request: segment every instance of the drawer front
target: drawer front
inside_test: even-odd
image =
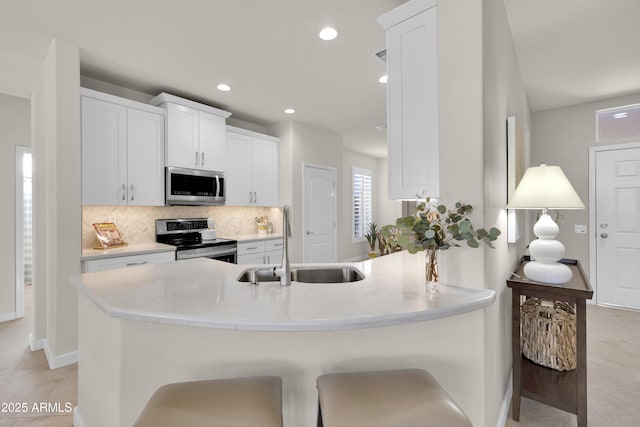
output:
[[[266,257],[265,256],[264,252],[261,252],[257,254],[250,254],[242,255],[237,257],[237,264],[265,264]]]
[[[268,251],[278,250],[282,251],[284,246],[284,243],[282,239],[276,239],[274,240],[268,240],[265,242],[266,246],[265,250]]]
[[[280,264],[282,261],[282,257],[283,253],[282,249],[278,250],[274,250],[265,252],[265,263],[268,264]]]
[[[83,272],[93,272],[109,270],[113,269],[131,267],[141,265],[166,262],[171,262],[175,261],[175,251],[171,251],[169,252],[162,252],[149,254],[118,257],[84,261]]]
[[[237,255],[239,256],[252,254],[261,253],[265,251],[265,241],[259,241],[257,242],[238,243],[237,248]]]

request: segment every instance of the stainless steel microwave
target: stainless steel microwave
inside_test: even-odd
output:
[[[212,171],[174,167],[166,167],[166,177],[165,181],[166,195],[166,205],[225,205],[225,180],[224,173]]]

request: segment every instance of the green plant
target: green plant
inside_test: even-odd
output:
[[[380,255],[384,255],[392,253],[398,251],[402,250],[402,248],[398,241],[399,229],[396,225],[389,224],[382,227],[378,233],[378,238],[380,251]]]
[[[460,246],[459,242],[465,241],[469,247],[478,248],[481,241],[493,249],[492,243],[501,233],[498,228],[493,227],[488,231],[483,228],[475,230],[468,216],[474,211],[472,206],[458,201],[453,210],[448,210],[445,205],[435,205],[428,197],[425,202],[418,203],[416,215],[398,218],[396,224],[402,231],[398,237],[399,243],[413,254],[423,250],[445,250],[453,246]]]
[[[378,233],[377,224],[374,222],[370,222],[367,226],[368,230],[365,234],[365,238],[366,238],[369,244],[371,251],[375,251],[375,246],[377,239],[377,231]]]

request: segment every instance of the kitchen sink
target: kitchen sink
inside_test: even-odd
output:
[[[291,273],[291,281],[306,283],[349,283],[359,281],[365,278],[364,274],[354,267],[346,266],[338,266],[334,267],[308,267],[292,268]],[[272,273],[273,268],[252,268],[246,270],[241,273],[237,280],[241,282],[249,282],[253,284],[264,282],[278,282],[280,279]]]
[[[300,268],[292,270],[292,280],[294,281],[306,283],[343,283],[354,282],[362,280],[365,278],[364,274],[354,267],[348,267],[343,266],[339,267],[318,267],[320,268],[310,267]]]

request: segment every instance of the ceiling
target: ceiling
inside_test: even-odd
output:
[[[385,73],[385,67],[372,55],[385,47],[385,33],[376,20],[379,15],[405,2],[401,0],[188,0],[182,1],[126,0],[0,0],[0,48],[38,59],[44,58],[51,37],[70,42],[80,48],[81,70],[83,75],[153,95],[165,91],[209,104],[232,112],[234,118],[265,126],[290,119],[328,128],[342,135],[345,147],[379,157],[386,156],[386,132],[375,128],[386,123],[385,88],[377,79]],[[513,32],[521,69],[532,110],[537,111],[640,91],[640,27],[634,20],[640,16],[640,0],[504,0]],[[336,40],[327,42],[318,39],[317,32],[325,25],[335,26],[340,34]],[[220,92],[215,87],[220,82],[233,86],[231,92]],[[295,115],[287,115],[282,111],[288,107],[296,109]]]
[[[504,0],[513,36],[522,75],[532,111],[545,110],[640,92],[640,0]]]

